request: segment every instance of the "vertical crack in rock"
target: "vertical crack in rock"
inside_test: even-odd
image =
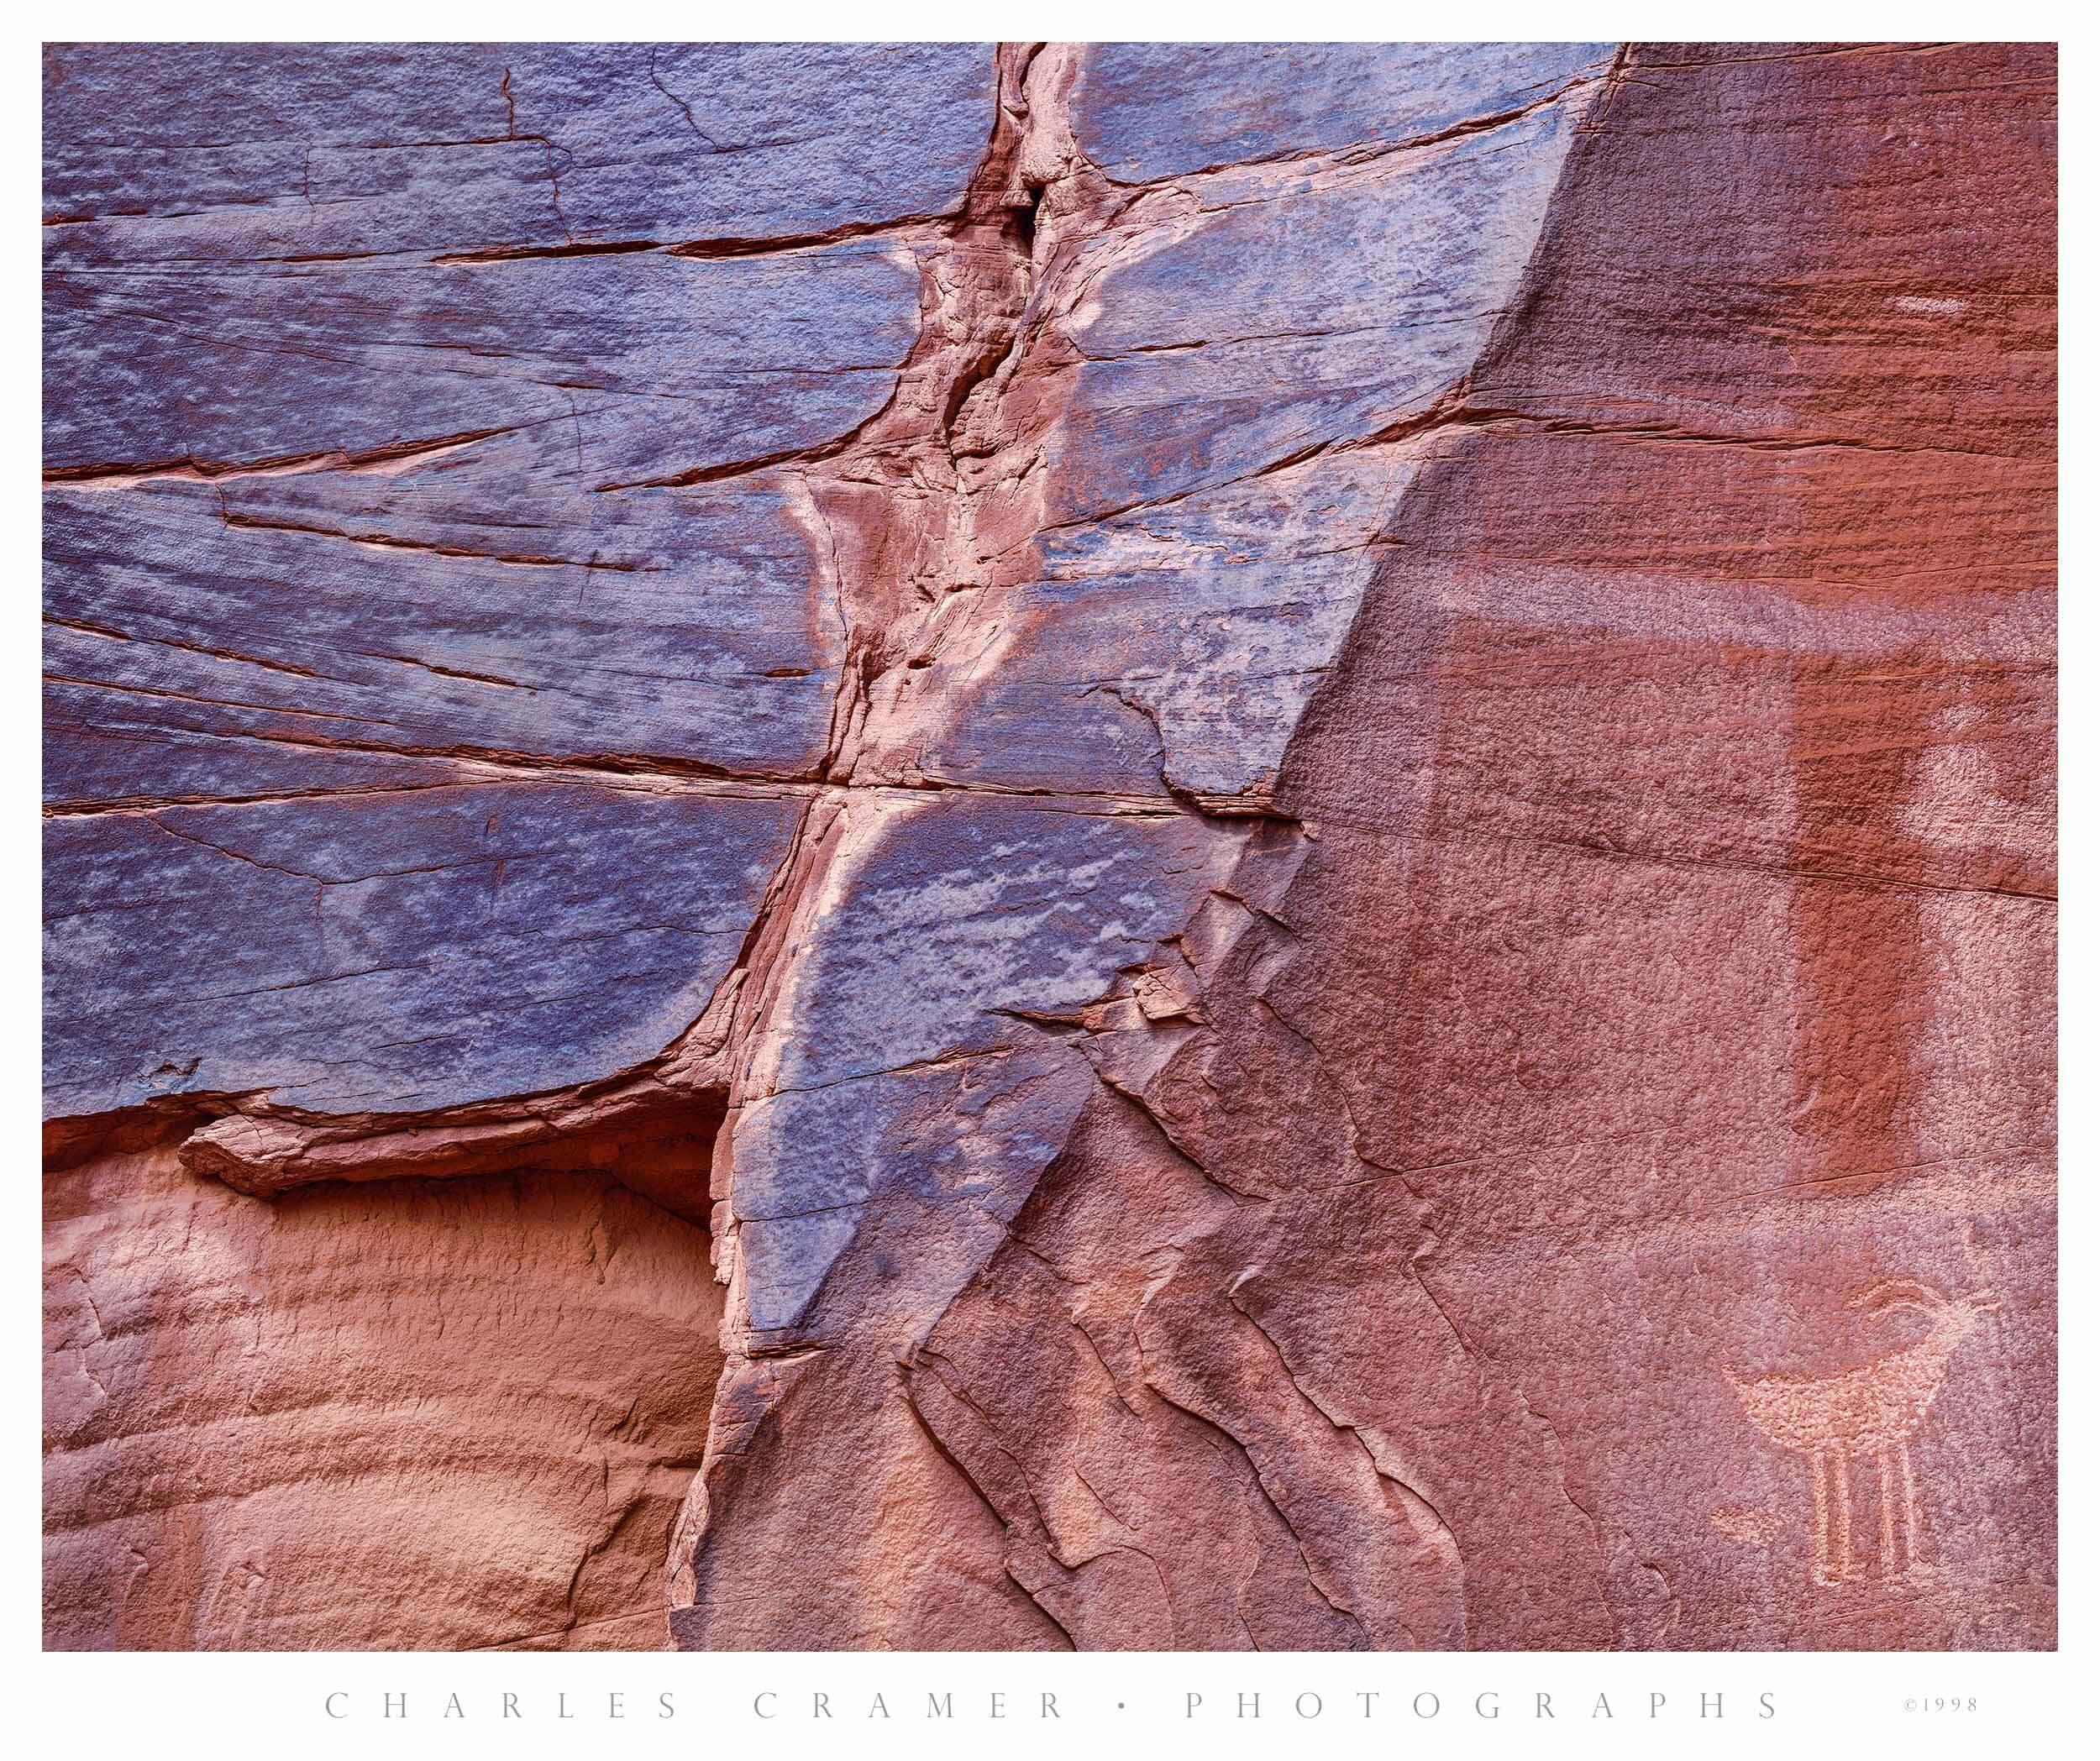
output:
[[[1063,105],[1079,53],[1067,46],[1003,45],[997,52],[998,97],[991,140],[957,218],[920,249],[921,333],[890,405],[842,454],[810,469],[805,480],[827,534],[848,648],[827,778],[861,785],[922,784],[916,750],[968,681],[935,673],[937,660],[979,647],[1000,616],[990,565],[1042,526],[1042,443],[1059,411],[1056,388],[1036,384],[1020,399],[1008,396],[1044,347],[1051,366],[1063,365],[1044,318],[1069,296],[1079,245],[1121,202],[1079,157]]]
[[[726,1037],[731,1119],[778,1093],[801,971],[797,961],[889,822],[918,805],[894,793],[926,786],[916,754],[985,662],[1003,611],[990,563],[1042,525],[1042,443],[1058,412],[1056,388],[1035,380],[1020,397],[1011,395],[1047,331],[1041,314],[1064,293],[1082,241],[1110,197],[1074,149],[1063,107],[1078,55],[1069,48],[1005,45],[996,50],[997,97],[989,145],[955,219],[918,247],[921,333],[888,407],[839,453],[796,469],[838,609],[846,650],[822,790],[808,810],[791,883],[769,904]],[[806,1362],[802,1336],[769,1340],[750,1322],[736,1195],[735,1134],[724,1132],[717,1155],[715,1238],[721,1273],[731,1287],[726,1328],[732,1360],[718,1403],[740,1404],[739,1375],[756,1398],[780,1372],[764,1366],[783,1352]],[[692,1602],[709,1520],[710,1489],[740,1449],[725,1410],[670,1549],[669,1591],[674,1607]],[[1074,1641],[1032,1588],[1011,1578],[1068,1644]],[[937,1435],[920,1424],[920,1434],[953,1464]],[[918,1423],[908,1389],[898,1407]]]
[[[876,824],[915,804],[889,791],[924,789],[916,748],[969,688],[969,678],[934,663],[984,646],[1004,613],[988,564],[1041,526],[1042,446],[1058,412],[1054,392],[1007,396],[1049,332],[1043,313],[1069,300],[1081,244],[1123,201],[1079,156],[1063,107],[1079,52],[1068,45],[1001,45],[996,51],[997,97],[990,142],[955,218],[916,246],[921,292],[921,333],[887,408],[835,454],[795,470],[837,605],[846,647],[830,748],[820,772],[829,785],[811,800],[784,874],[767,900],[727,996],[715,1040],[726,1061],[732,1109],[771,1093],[780,1047],[774,1024],[795,965]],[[735,1222],[717,1207],[718,1247],[733,1265]]]

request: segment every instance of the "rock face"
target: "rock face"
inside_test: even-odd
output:
[[[46,52],[47,1643],[66,1647],[2034,1648],[2055,1643],[2055,55],[2045,47],[640,46],[54,48]]]

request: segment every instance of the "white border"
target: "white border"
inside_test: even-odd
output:
[[[2057,1654],[1275,1656],[779,1655],[44,1656],[39,1649],[39,1303],[31,1129],[38,1117],[37,749],[38,285],[32,226],[41,180],[36,36],[8,55],[0,121],[22,193],[9,280],[8,553],[20,582],[18,639],[8,646],[5,898],[8,927],[0,1068],[10,1125],[20,1124],[17,1275],[7,1284],[8,1412],[16,1428],[5,1460],[5,1663],[23,1680],[6,1706],[24,1751],[95,1758],[137,1748],[179,1756],[285,1742],[324,1754],[685,1754],[753,1744],[772,1754],[1068,1753],[1075,1745],[1184,1743],[1220,1753],[1776,1753],[1883,1744],[1905,1755],[1973,1757],[2016,1741],[2066,1753],[2090,1698],[2082,1677],[2095,1661],[2087,1594],[2093,1527],[2082,1496],[2091,1463],[2089,1206],[2078,1178],[2092,1142],[2094,947],[2074,913],[2062,944],[2064,1203],[2061,1649]],[[794,39],[1178,38],[1209,40],[1445,37],[1444,24],[1516,39],[1673,37],[1832,40],[1977,37],[2062,39],[2065,312],[2061,407],[2086,410],[2090,89],[2082,84],[2087,33],[2066,6],[1767,5],[1754,8],[1515,4],[1446,15],[1365,5],[1098,4],[985,8],[948,1],[765,8],[398,3],[300,13],[243,0],[199,16],[142,4],[76,5],[32,21],[60,39],[312,37],[390,39],[749,39],[753,24]],[[2062,705],[2063,867],[2074,900],[2092,852],[2093,715],[2076,690]],[[2063,647],[2075,670],[2093,657],[2084,600],[2090,491],[2063,504]],[[2062,469],[2076,483],[2091,462],[2076,423],[2062,432]],[[1978,1701],[1975,1713],[1903,1710],[1935,1697]],[[953,1695],[953,1721],[926,1716],[928,1693]],[[1058,1696],[1057,1721],[1028,1716],[1044,1690]],[[1232,1715],[1241,1692],[1261,1695],[1260,1718]],[[409,1695],[406,1718],[382,1716],[387,1692]],[[1321,1716],[1299,1717],[1294,1695],[1320,1695]],[[830,1695],[833,1721],[809,1715],[814,1692]],[[1417,1717],[1411,1697],[1436,1694],[1438,1716]],[[1719,1692],[1722,1716],[1698,1717],[1700,1695]],[[1499,1695],[1497,1720],[1473,1711],[1482,1693]],[[1557,1716],[1537,1718],[1532,1695],[1550,1694]],[[989,1716],[994,1691],[1007,1695],[1004,1720]],[[892,1716],[868,1716],[879,1691]],[[523,1716],[501,1716],[507,1690]],[[1356,1695],[1379,1694],[1368,1719]],[[1601,1691],[1614,1716],[1593,1716]],[[454,1691],[464,1716],[443,1716]]]

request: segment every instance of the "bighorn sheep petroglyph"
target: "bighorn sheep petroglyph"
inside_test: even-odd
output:
[[[1851,1545],[1851,1460],[1878,1455],[1881,1527],[1879,1565],[1883,1580],[1908,1576],[1915,1561],[1919,1518],[1917,1487],[1908,1445],[1940,1391],[1950,1359],[1982,1314],[2002,1306],[1998,1295],[1986,1290],[1952,1301],[1929,1286],[1907,1277],[1876,1283],[1853,1295],[1848,1306],[1882,1317],[1912,1309],[1931,1316],[1930,1327],[1917,1341],[1857,1366],[1825,1376],[1772,1375],[1747,1381],[1725,1371],[1751,1420],[1771,1442],[1807,1458],[1811,1475],[1812,1575],[1819,1584],[1839,1584],[1857,1579]],[[1903,1539],[1903,1570],[1896,1570],[1898,1527]]]

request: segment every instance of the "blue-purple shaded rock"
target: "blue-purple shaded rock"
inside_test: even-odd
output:
[[[767,239],[941,216],[956,209],[992,130],[995,86],[992,56],[981,44],[806,44],[587,45],[529,49],[513,56],[511,85],[520,130],[543,134],[554,145],[564,216],[578,238]]]
[[[72,262],[284,264],[323,256],[559,249],[587,243],[754,241],[885,225],[952,211],[991,130],[991,57],[968,45],[52,45],[45,60],[45,218],[62,224],[53,246]]]
[[[1584,92],[1499,128],[1352,171],[1247,173],[1150,233],[1101,245],[1098,277],[1068,326],[1079,359],[1062,422],[1050,442],[1037,576],[1014,590],[1016,633],[969,680],[950,726],[928,742],[920,768],[931,778],[1133,793],[1179,791],[1218,805],[1259,808],[1303,706],[1325,672],[1377,563],[1377,537],[1417,469],[1422,446],[1409,432],[1462,382],[1515,294],[1580,115]]]
[[[46,844],[46,1110],[54,1116],[87,1115],[181,1093],[248,1093],[311,1112],[407,1112],[547,1090],[614,1073],[657,1054],[698,1015],[732,961],[791,834],[800,803],[750,796],[658,794],[583,784],[496,784],[279,804],[96,814],[50,823]]]
[[[804,1321],[827,1275],[862,1228],[864,1210],[921,1215],[928,1240],[911,1266],[871,1274],[878,1285],[906,1284],[923,1303],[957,1287],[1026,1196],[1095,1083],[1086,1060],[1061,1042],[1064,1027],[1187,920],[1196,900],[1228,873],[1242,835],[1184,814],[1103,815],[1079,803],[1009,803],[956,794],[924,801],[885,794],[851,803],[821,913],[752,1080],[760,1087],[734,1115],[732,1214],[738,1222],[743,1312],[754,1334],[773,1334]],[[838,1328],[877,1298],[863,1288],[834,1291],[816,1326]]]
[[[1093,517],[1215,487],[1314,450],[1347,448],[1425,409],[1470,369],[1516,291],[1582,111],[1578,97],[1504,127],[1365,168],[1310,175],[1285,166],[1229,180],[1159,238],[1108,254],[1106,270],[1068,327],[1084,364],[1054,456],[1059,475],[1047,499],[1051,522]]]
[[[1039,542],[1040,576],[1016,591],[1019,637],[1006,663],[968,694],[953,730],[931,745],[921,765],[929,776],[995,779],[1009,787],[1054,787],[1073,776],[1105,793],[1193,796],[1224,810],[1261,808],[1286,744],[1353,616],[1378,555],[1372,535],[1419,469],[1417,459],[1397,448],[1330,455],[1155,508],[1047,532]]]
[[[1212,168],[1348,149],[1372,153],[1503,117],[1546,101],[1578,79],[1600,75],[1609,66],[1616,45],[1497,43],[1385,45],[1308,44],[1257,45],[1122,44],[1089,46],[1070,103],[1076,143],[1110,177],[1124,183],[1147,182]]]
[[[345,778],[428,779],[400,754],[603,761],[777,778],[811,774],[825,751],[841,641],[791,485],[775,480],[603,496],[575,479],[564,422],[538,446],[522,436],[465,449],[402,479],[352,473],[55,493],[45,498],[45,653],[52,719],[95,732],[92,743],[56,742],[47,757],[47,794],[56,802],[246,795]],[[129,742],[113,763],[108,740]]]
[[[596,488],[745,464],[836,440],[883,407],[918,329],[918,275],[907,254],[863,242],[767,256],[706,260],[650,254],[468,265],[317,265],[262,273],[239,267],[52,272],[46,282],[45,360],[45,468],[58,473],[197,463],[207,470],[347,455],[350,460],[498,432],[563,427],[578,479]]]
[[[47,796],[60,810],[243,801],[242,833],[302,844],[318,821],[386,829],[385,867],[450,875],[410,890],[471,888],[450,827],[416,808],[437,785],[496,783],[559,816],[596,794],[528,777],[545,766],[762,778],[808,778],[823,765],[844,644],[821,522],[799,482],[748,468],[835,448],[887,403],[919,328],[919,271],[909,252],[874,241],[705,259],[660,253],[502,257],[505,249],[560,249],[654,214],[641,243],[775,238],[885,225],[952,207],[989,128],[988,61],[975,50],[55,50],[47,67],[46,469]],[[151,820],[102,815],[54,821],[52,898],[62,913],[113,862],[149,900],[124,925],[179,927],[142,967],[107,937],[53,960],[50,1006],[73,1037],[53,1067],[52,1111],[92,1112],[165,1089],[261,1091],[309,1109],[406,1110],[587,1081],[658,1053],[693,1020],[739,944],[801,801],[673,803],[640,792],[608,794],[603,848],[580,825],[559,858],[615,920],[634,896],[635,923],[526,974],[535,951],[499,922],[450,952],[412,926],[383,975],[354,980],[315,923],[307,879],[175,849]],[[231,1014],[180,1003],[220,989],[205,962],[218,925],[239,928],[228,957],[291,1000]],[[501,1051],[490,1020],[507,984],[538,997],[602,977],[591,1007],[528,1004]],[[667,865],[704,809],[693,874],[634,888],[633,865]],[[675,71],[723,95],[690,117],[668,90]],[[339,920],[353,883],[332,874],[324,896]],[[865,71],[886,57],[901,84],[885,91]],[[435,1051],[375,1051],[381,1033]],[[868,150],[874,113],[893,154]],[[675,910],[658,888],[698,889]],[[150,1023],[155,1056],[129,1043]]]
[[[1065,1139],[1095,1085],[1089,1067],[1076,1052],[1053,1046],[1016,1045],[948,1064],[855,1078],[833,1088],[791,1091],[747,1108],[735,1127],[738,1325],[751,1348],[768,1349],[853,1334],[939,1310],[994,1249]]]

